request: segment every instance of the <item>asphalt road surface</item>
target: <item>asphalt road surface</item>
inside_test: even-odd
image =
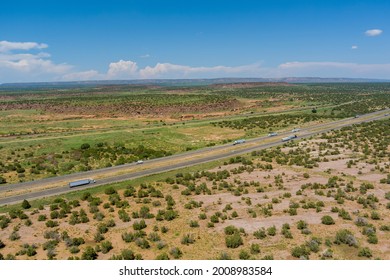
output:
[[[278,136],[271,137],[265,136],[251,139],[246,141],[242,148],[238,145],[234,146],[234,150],[228,148],[233,146],[231,143],[219,146],[206,148],[166,157],[145,161],[142,166],[144,170],[98,179],[97,183],[73,188],[69,188],[67,182],[73,181],[86,178],[96,178],[96,176],[103,175],[108,173],[124,171],[135,166],[135,163],[128,164],[84,172],[48,178],[40,180],[22,183],[5,185],[0,188],[0,194],[17,190],[22,190],[28,192],[17,195],[11,195],[0,199],[0,205],[13,204],[23,201],[25,199],[30,200],[57,195],[88,188],[133,179],[195,165],[231,157],[280,145],[282,145],[281,138],[286,135],[294,134],[289,131],[278,133]],[[303,129],[297,133],[298,137],[296,139],[306,138],[332,130],[360,123],[387,118],[390,111],[390,108],[377,112],[361,115],[357,118],[349,118],[327,123],[320,124]],[[265,144],[253,145],[249,147],[244,147],[248,144],[253,143],[267,139],[273,139],[274,141]],[[180,160],[192,156],[194,157],[203,155],[203,157],[188,160],[184,162],[180,162],[172,164],[172,160]],[[55,185],[59,185],[43,190],[33,190],[35,188],[46,185]],[[228,151],[213,155],[206,156],[211,153],[224,149]],[[159,162],[160,167],[152,167],[147,169],[148,165],[152,165]]]

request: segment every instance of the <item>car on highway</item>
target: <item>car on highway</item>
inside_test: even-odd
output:
[[[139,160],[135,163],[138,165],[139,164],[143,164],[145,162],[143,160]]]
[[[268,135],[268,137],[271,137],[279,135],[275,132],[270,132]]]
[[[299,132],[301,130],[298,128],[294,128],[291,132],[296,133],[294,132]]]

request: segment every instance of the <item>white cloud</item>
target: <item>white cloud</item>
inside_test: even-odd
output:
[[[144,54],[146,55],[141,55],[140,58],[149,58],[152,56],[149,54]]]
[[[92,70],[80,72],[68,73],[62,76],[61,80],[92,80],[137,79],[141,78],[145,79],[152,78],[198,78],[221,77],[250,77],[254,76],[255,77],[261,74],[261,70],[264,75],[264,69],[260,68],[259,64],[248,65],[233,67],[222,66],[206,67],[195,67],[166,63],[157,63],[154,67],[146,66],[145,68],[139,69],[136,62],[120,60],[121,61],[110,63],[106,73],[100,73],[96,70]]]
[[[344,67],[352,65],[351,63],[330,62],[288,62],[286,63],[280,64],[279,67],[281,69],[302,69],[313,68],[334,67]]]
[[[62,81],[93,80],[136,79],[163,78],[210,78],[233,77],[327,77],[373,78],[390,79],[390,64],[367,64],[336,62],[303,62],[297,61],[284,63],[274,67],[264,68],[259,63],[255,64],[236,66],[193,66],[169,63],[158,63],[153,66],[139,67],[136,62],[129,60],[120,60],[109,64],[106,71],[100,72],[94,69],[76,72],[73,66],[66,64],[59,64],[52,61],[49,53],[39,50],[49,47],[45,44],[30,42],[18,42],[0,41],[0,82],[23,82],[64,80]],[[358,45],[353,45],[351,49],[357,49]],[[381,34],[377,31],[370,34]]]
[[[383,32],[383,30],[379,29],[371,29],[366,31],[365,30],[365,35],[371,37],[378,36],[382,34]]]
[[[49,45],[40,43],[32,42],[14,42],[4,41],[0,41],[0,52],[6,52],[14,50],[24,50],[39,49],[43,49],[49,47],[47,46]]]
[[[18,42],[0,41],[0,76],[2,80],[1,82],[6,81],[20,81],[18,82],[55,79],[58,75],[62,75],[67,73],[72,70],[72,66],[65,64],[55,64],[50,58],[50,54],[45,52],[32,52],[32,50],[40,50],[48,47],[47,44],[32,42]]]
[[[117,62],[113,62],[109,64],[109,68],[107,74],[108,77],[117,78],[126,78],[128,79],[134,77],[137,73],[138,68],[137,63],[134,62],[129,60],[130,61],[128,61],[121,60]]]
[[[0,68],[7,68],[11,70],[19,71],[25,73],[39,72],[50,73],[63,73],[73,68],[69,65],[65,64],[54,64],[51,60],[47,59],[50,55],[46,53],[42,53],[34,54],[22,53],[24,54],[0,54]]]
[[[231,74],[235,74],[240,76],[245,75],[252,75],[261,71],[260,65],[258,64],[240,66],[232,67],[224,66],[202,67],[193,67],[184,65],[180,65],[168,63],[158,63],[153,67],[147,66],[139,71],[141,78],[182,78],[203,77],[203,78],[219,76],[220,77],[224,77],[231,76]]]

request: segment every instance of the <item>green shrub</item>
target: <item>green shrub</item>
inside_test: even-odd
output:
[[[30,245],[26,250],[26,255],[30,257],[33,256],[37,254],[36,250],[36,246],[34,245]]]
[[[225,252],[221,252],[217,259],[220,260],[230,260],[232,259],[230,255],[229,254]]]
[[[80,149],[85,150],[90,148],[90,144],[86,143],[83,143],[80,147]]]
[[[52,211],[50,214],[50,218],[53,219],[57,219],[59,216],[59,212],[56,210]]]
[[[370,235],[369,235],[367,239],[368,243],[372,244],[376,244],[378,243],[378,239],[376,234],[372,234]]]
[[[286,238],[291,239],[293,238],[292,234],[290,230],[290,225],[286,223],[282,225],[282,232],[281,230],[282,235]]]
[[[160,254],[156,256],[156,260],[168,260],[170,259],[167,253],[163,253],[161,254]]]
[[[236,248],[242,245],[243,245],[243,241],[239,233],[234,233],[236,234],[230,235],[225,237],[225,242],[227,247],[230,248]]]
[[[111,195],[117,193],[115,189],[112,187],[108,187],[110,188],[106,188],[104,192],[106,195]]]
[[[9,223],[11,222],[10,218],[6,217],[8,216],[3,215],[1,216],[0,217],[0,229],[6,229],[4,228],[8,227]]]
[[[167,210],[164,215],[164,219],[168,221],[170,221],[174,219],[178,216],[178,213],[176,211],[172,210]]]
[[[31,208],[31,207],[30,203],[26,200],[23,200],[22,205],[21,205],[23,209],[27,209]]]
[[[339,212],[338,216],[344,219],[345,220],[352,220],[352,219],[349,213],[343,208],[339,210]]]
[[[322,224],[326,225],[330,225],[335,224],[334,220],[331,216],[327,215],[326,215],[321,218]]]
[[[86,260],[94,260],[96,259],[98,255],[94,249],[90,246],[87,246],[82,254],[81,259]]]
[[[382,225],[382,227],[381,225],[379,229],[382,231],[390,231],[390,225]]]
[[[181,250],[179,248],[175,247],[174,247],[170,250],[170,254],[176,259],[177,259],[181,258],[182,254],[183,254]]]
[[[163,241],[159,241],[157,244],[157,249],[161,250],[162,249],[166,247],[166,243]]]
[[[29,219],[27,219],[24,224],[27,226],[31,226],[32,225],[32,221]]]
[[[190,221],[189,226],[190,224],[190,227],[194,228],[195,227],[199,227],[199,223],[196,221],[192,221],[194,220]]]
[[[263,228],[262,228],[258,230],[253,233],[254,236],[258,239],[263,239],[267,236],[266,233],[265,229]]]
[[[142,220],[134,222],[133,227],[134,230],[141,230],[147,227],[145,220],[142,219]]]
[[[207,219],[207,215],[204,213],[200,213],[198,217],[200,220],[204,220]]]
[[[50,240],[42,244],[43,251],[44,250],[54,249],[58,244],[60,242],[57,240]]]
[[[358,255],[360,257],[365,257],[370,258],[372,257],[372,253],[370,249],[367,247],[360,249]]]
[[[342,229],[344,230],[339,230],[336,234],[335,240],[334,243],[339,245],[340,244],[346,244],[350,246],[357,247],[358,247],[358,243],[356,239],[352,233],[348,230]]]
[[[288,212],[290,216],[296,216],[297,215],[297,211],[296,208],[289,208]]]
[[[103,234],[107,232],[108,232],[108,228],[106,224],[104,223],[100,223],[99,225],[98,223],[97,230],[99,233]]]
[[[301,220],[299,221],[298,221],[297,225],[297,229],[302,230],[302,229],[306,229],[307,227],[307,223],[305,221]]]
[[[60,224],[56,221],[50,220],[45,223],[47,227],[51,228],[56,227]]]
[[[109,241],[105,241],[101,243],[101,249],[102,253],[106,254],[107,253],[112,249],[113,249],[112,243]]]
[[[123,193],[124,197],[127,197],[134,196],[135,192],[135,189],[133,187],[129,187],[123,191],[125,192]]]
[[[267,234],[270,236],[275,236],[276,234],[276,227],[274,226],[267,228]]]
[[[115,225],[116,225],[114,220],[112,219],[111,219],[107,221],[106,224],[107,227],[115,227]]]
[[[159,233],[153,232],[151,232],[148,236],[148,240],[153,241],[151,242],[156,242],[161,240],[161,237],[157,234]]]
[[[244,260],[249,260],[250,258],[250,254],[245,250],[241,250],[239,254],[239,259]]]
[[[366,219],[362,217],[357,217],[356,221],[355,219],[355,224],[358,226],[366,226],[368,223]]]
[[[134,235],[132,233],[128,233],[124,232],[126,233],[122,233],[121,237],[123,238],[121,239],[127,243],[132,242],[134,239]]]
[[[231,225],[224,228],[224,233],[227,235],[232,235],[239,232],[239,230],[234,226]]]
[[[210,218],[210,222],[215,223],[219,223],[219,219],[218,216],[214,215],[213,214]]]
[[[192,234],[185,234],[182,238],[181,240],[181,244],[186,245],[193,244],[195,241],[195,239]]]
[[[260,245],[258,244],[252,243],[250,247],[250,250],[251,254],[259,254],[260,252]]]
[[[135,256],[132,250],[128,249],[124,249],[121,251],[122,259],[125,260],[134,260],[135,258]]]
[[[0,184],[5,184],[7,182],[5,178],[1,176],[0,177]]]
[[[99,232],[97,232],[94,236],[94,241],[98,243],[104,240],[105,238],[103,234]]]
[[[327,250],[322,253],[321,258],[324,259],[333,258],[333,252],[332,250],[328,248]]]
[[[261,259],[264,260],[274,260],[274,259],[273,255],[266,255]]]
[[[144,238],[138,238],[135,240],[135,244],[139,247],[143,249],[147,249],[150,248],[150,245],[148,241]]]
[[[380,216],[378,212],[376,211],[372,211],[371,214],[371,219],[376,220],[380,220]]]
[[[76,254],[80,252],[80,250],[78,246],[71,246],[69,249],[70,253],[72,254]]]
[[[313,237],[310,241],[307,241],[305,245],[309,248],[311,252],[317,253],[319,251],[320,243],[321,245],[321,240],[317,238]]]
[[[296,258],[300,258],[309,259],[309,257],[310,253],[311,253],[309,248],[304,245],[300,245],[302,246],[297,246],[293,248],[291,252],[292,256]]]

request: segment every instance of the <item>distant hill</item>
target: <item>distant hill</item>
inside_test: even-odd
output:
[[[8,83],[0,84],[0,89],[12,89],[17,88],[21,89],[26,88],[57,88],[86,87],[108,85],[148,85],[171,86],[200,86],[217,84],[252,83],[377,83],[390,82],[390,80],[380,79],[345,78],[332,78],[310,77],[286,77],[284,78],[226,78],[204,79],[160,79],[126,80],[107,80],[85,81],[55,82],[16,83]]]

